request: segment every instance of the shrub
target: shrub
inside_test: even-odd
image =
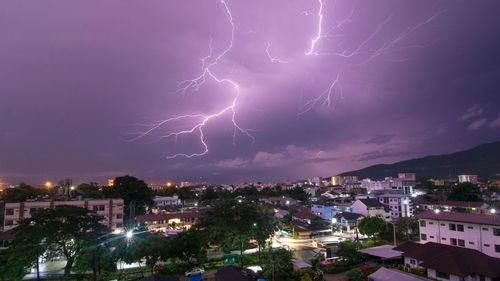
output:
[[[363,271],[358,268],[356,268],[349,270],[346,274],[347,280],[350,281],[365,281],[367,280],[367,276],[363,273]]]

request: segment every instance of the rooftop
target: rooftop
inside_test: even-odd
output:
[[[495,278],[500,277],[500,259],[491,257],[476,250],[447,245],[431,242],[425,244],[421,244],[413,242],[407,242],[394,248],[393,250],[402,251],[403,255],[423,261],[422,266],[462,277],[465,277],[473,274],[477,274]]]
[[[383,267],[381,267],[381,268],[372,274],[368,276],[370,280],[383,281],[391,281],[395,280],[402,281],[414,281],[431,280],[426,278],[425,278],[411,274],[406,273],[395,269],[390,269]]]
[[[194,218],[198,218],[200,214],[199,212],[191,212],[187,213],[179,213],[159,214],[153,214],[137,216],[135,221],[142,222],[153,221],[157,221],[175,219]]]
[[[492,225],[500,225],[500,216],[496,215],[474,214],[464,213],[446,212],[442,212],[436,213],[433,211],[428,211],[415,216],[418,218],[423,219],[442,220],[469,223],[474,223]]]
[[[359,199],[362,203],[368,207],[383,207],[385,206],[376,199]]]

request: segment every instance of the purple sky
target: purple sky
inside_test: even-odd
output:
[[[208,70],[218,79],[227,79],[239,85],[239,95],[234,107],[236,124],[249,132],[256,142],[239,130],[235,131],[230,110],[208,121],[202,129],[209,152],[199,157],[166,159],[170,155],[200,153],[204,151],[199,132],[166,138],[169,133],[193,128],[200,119],[182,119],[164,124],[143,137],[136,138],[163,120],[185,114],[210,116],[230,106],[237,92],[228,82],[217,83],[210,75],[199,88],[180,91],[178,82],[199,76],[203,70],[202,58],[209,54],[209,42],[212,41],[212,56],[205,60],[205,67],[214,62],[231,41],[231,23],[221,0],[119,1],[30,1],[9,0],[0,2],[0,181],[37,183],[47,180],[56,181],[68,177],[76,181],[100,181],[128,173],[150,182],[157,182],[204,179],[210,182],[276,181],[330,175],[379,163],[387,163],[427,155],[453,152],[500,139],[500,2],[495,0],[475,1],[345,1],[323,0],[322,35],[313,47],[316,54],[307,55],[319,26],[319,0],[225,0],[235,27],[233,46]]]

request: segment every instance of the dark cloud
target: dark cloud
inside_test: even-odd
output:
[[[76,181],[104,181],[122,171],[155,182],[204,179],[214,182],[234,182],[256,180],[281,180],[333,174],[381,162],[393,162],[411,157],[452,152],[499,139],[500,37],[500,2],[493,0],[479,1],[397,0],[367,1],[325,1],[323,28],[329,35],[316,42],[319,55],[305,56],[317,31],[317,1],[289,0],[226,1],[232,13],[235,26],[234,44],[212,71],[216,76],[237,82],[241,88],[233,119],[254,136],[255,142],[234,128],[230,110],[205,124],[203,132],[209,152],[203,157],[166,159],[171,154],[204,152],[199,130],[193,130],[193,134],[167,138],[161,137],[174,131],[194,128],[196,119],[168,123],[140,139],[129,141],[167,118],[183,114],[213,114],[230,105],[235,93],[231,86],[218,84],[212,79],[193,91],[177,92],[180,81],[200,75],[203,59],[210,53],[208,42],[212,41],[212,60],[228,46],[232,29],[220,0],[123,2],[46,0],[42,2],[20,1],[1,1],[0,7],[0,180],[16,183],[22,181],[35,183],[71,177]],[[288,63],[272,62],[266,52],[267,45],[271,55]]]
[[[396,136],[394,135],[388,134],[390,135],[378,135],[373,138],[370,139],[365,142],[367,144],[377,144],[379,145],[384,144],[388,142]]]

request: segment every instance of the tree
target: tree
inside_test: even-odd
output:
[[[258,251],[259,263],[262,264],[261,248],[266,246],[266,240],[273,235],[277,228],[275,221],[273,220],[271,211],[269,209],[259,206],[257,209],[259,215],[256,220],[252,229],[251,236],[257,241],[258,247]]]
[[[39,268],[38,257],[46,251],[47,245],[44,240],[45,234],[45,230],[38,225],[31,225],[29,221],[25,220],[21,220],[18,227],[14,228],[13,233],[15,236],[14,240],[11,242],[7,250],[2,251],[0,255],[0,279],[4,279],[21,280],[28,272],[29,268],[36,265],[37,271],[37,278],[39,281]]]
[[[287,190],[287,195],[296,200],[307,201],[309,200],[309,194],[305,192],[305,191],[302,187],[298,186],[296,186],[296,187],[290,190]]]
[[[190,229],[190,230],[179,233],[172,237],[169,241],[169,248],[170,256],[179,259],[184,262],[188,263],[190,266],[203,264],[207,258],[207,252],[206,250],[208,246],[206,239],[206,233],[196,230]]]
[[[81,194],[86,198],[102,198],[103,196],[103,192],[101,191],[99,186],[94,182],[90,182],[92,183],[83,183],[77,186],[75,190],[71,193],[74,194]]]
[[[374,242],[376,241],[376,237],[375,235],[380,233],[384,231],[386,229],[387,225],[385,221],[381,218],[379,217],[375,217],[371,216],[373,217],[367,217],[362,219],[359,224],[358,227],[360,233],[368,236],[372,236]]]
[[[168,245],[167,238],[162,235],[158,233],[153,233],[147,232],[142,234],[138,234],[133,237],[133,241],[130,246],[133,259],[137,261],[144,259],[146,260],[146,264],[150,269],[153,275],[154,267],[160,260],[167,260],[168,250]]]
[[[209,241],[219,246],[224,252],[228,252],[236,246],[240,252],[240,265],[243,266],[243,252],[248,246],[248,242],[252,237],[253,232],[255,225],[259,220],[260,215],[255,204],[251,204],[243,202],[239,203],[234,200],[227,200],[216,204],[209,210],[200,216],[199,220],[196,227],[206,230],[209,236]]]
[[[27,200],[27,199],[31,199],[35,198],[39,196],[48,194],[45,189],[37,188],[21,183],[20,185],[14,188],[9,188],[4,190],[1,194],[1,199],[5,202],[23,202]]]
[[[479,202],[482,201],[481,196],[481,192],[478,186],[474,184],[470,183],[462,183],[452,188],[451,192],[448,195],[448,200],[463,201]]]
[[[50,251],[56,251],[63,254],[66,259],[66,263],[64,272],[65,276],[69,275],[74,262],[77,257],[84,248],[98,243],[100,237],[109,232],[108,228],[99,222],[104,218],[98,215],[94,212],[84,208],[67,205],[61,205],[51,209],[47,209],[39,211],[26,221],[28,223],[44,230],[44,238]]]
[[[148,187],[145,182],[134,177],[126,175],[122,177],[117,177],[114,181],[114,185],[107,189],[105,189],[107,193],[114,193],[113,195],[117,194],[121,198],[124,200],[124,221],[127,221],[129,224],[133,222],[136,214],[145,214],[145,207],[153,205],[153,193]],[[105,194],[108,198],[110,197]]]
[[[84,273],[92,269],[93,275],[93,280],[99,280],[102,272],[116,272],[116,263],[112,256],[111,251],[106,247],[102,245],[97,245],[99,246],[94,246],[84,249],[78,257],[75,262],[74,268],[75,272]]]
[[[360,246],[358,243],[351,241],[343,241],[338,244],[338,250],[336,254],[340,257],[342,258],[350,264],[356,264],[360,263],[363,259],[363,257],[364,257],[362,253],[358,252],[358,250]]]
[[[286,281],[290,280],[294,280],[294,273],[292,261],[293,256],[292,252],[282,248],[279,248],[273,252],[270,256],[266,258],[263,268],[263,274],[266,280]],[[272,260],[275,259],[276,261],[274,267]],[[274,279],[272,278],[274,275]]]

